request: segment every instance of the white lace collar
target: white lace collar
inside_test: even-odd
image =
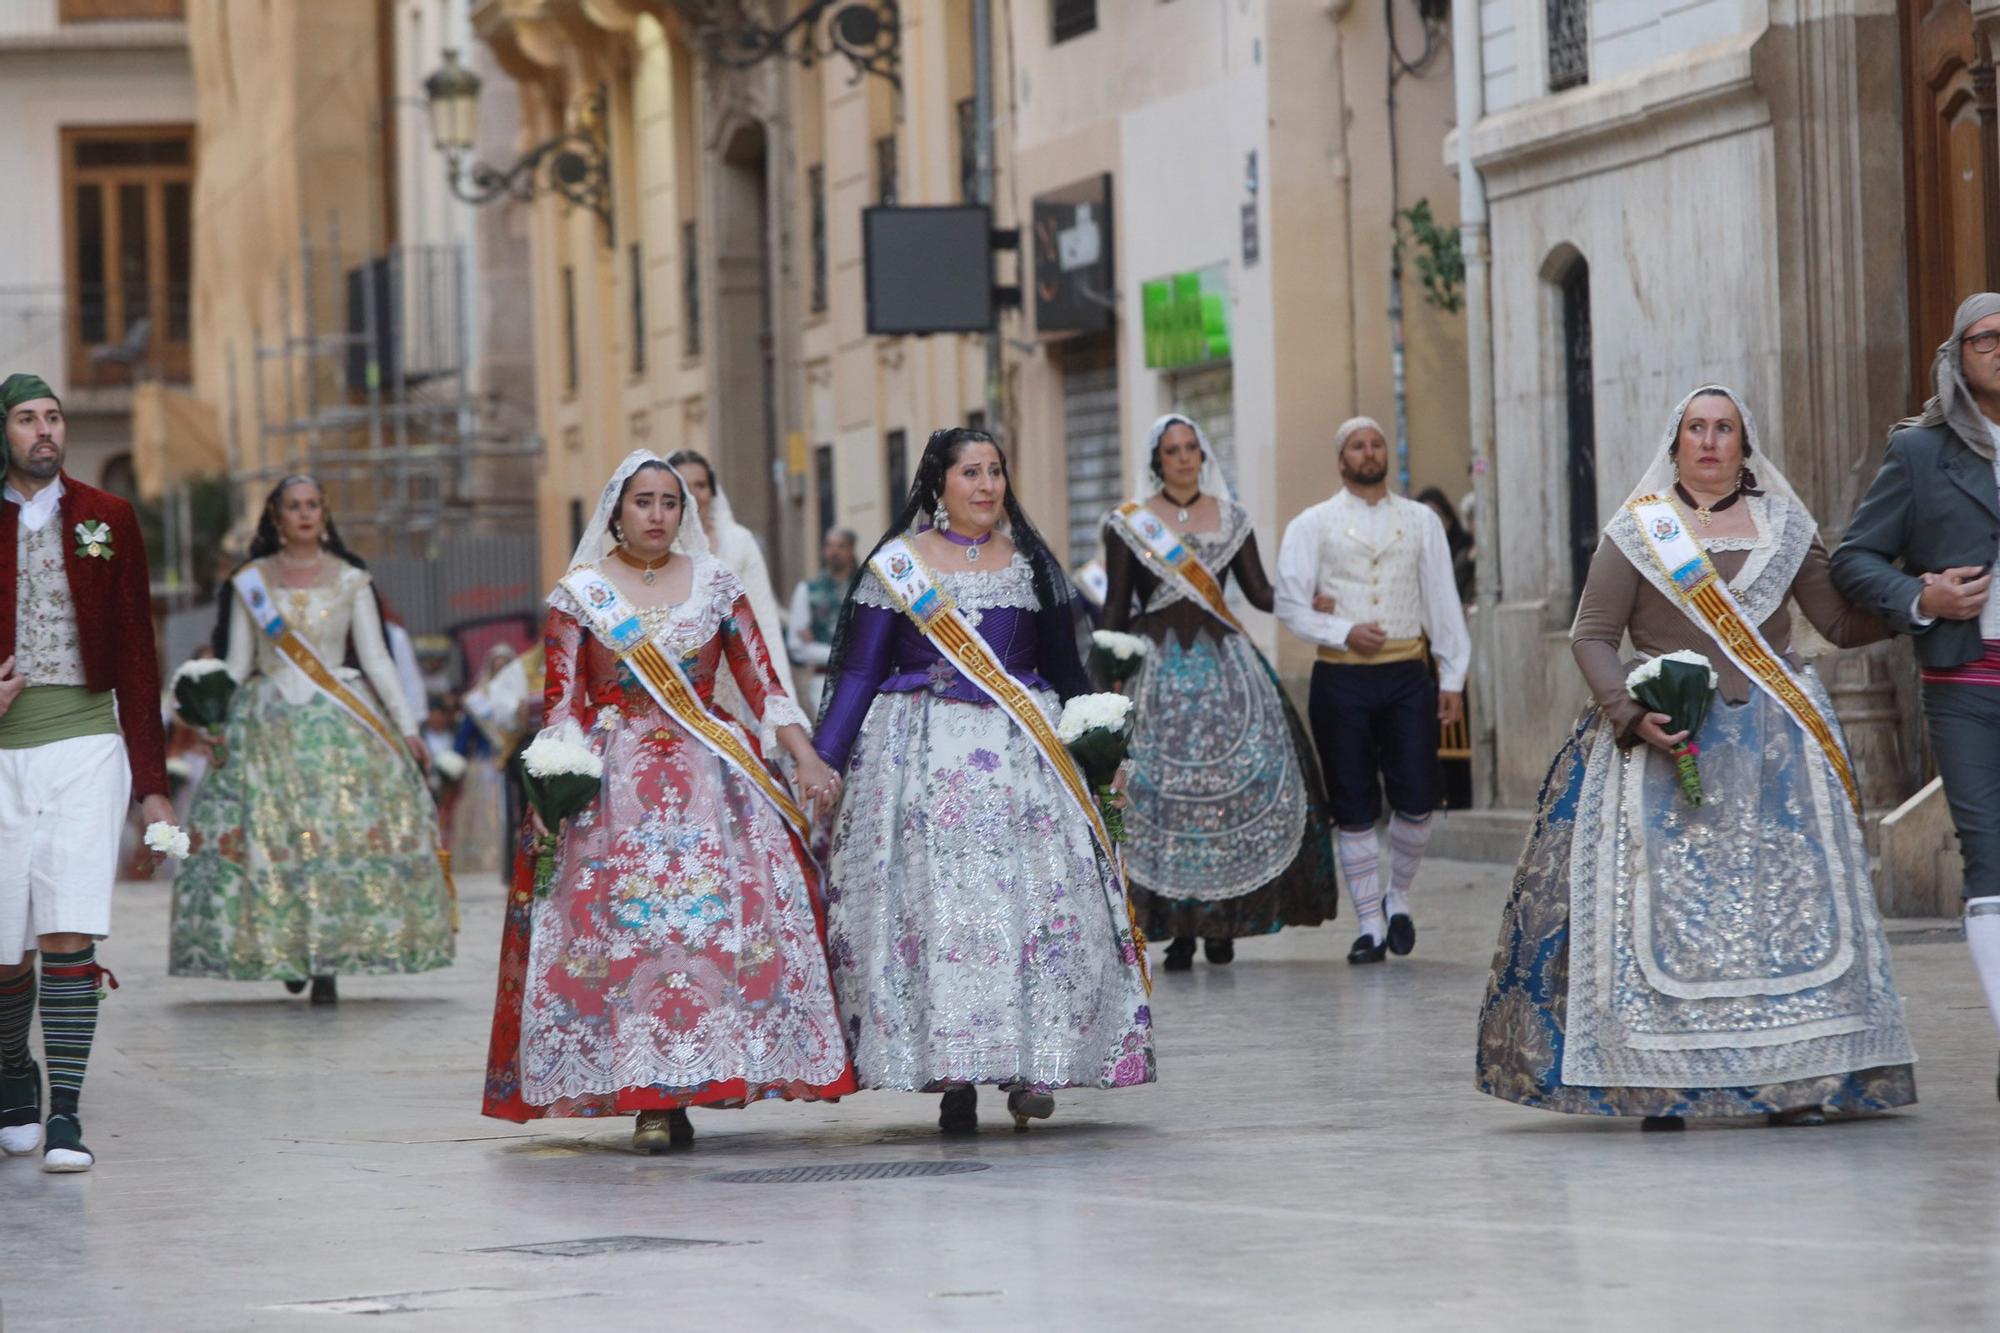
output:
[[[698,649],[717,633],[723,620],[731,614],[742,587],[734,574],[715,556],[704,553],[693,556],[689,596],[670,607],[649,609],[644,615],[652,639],[679,657]],[[595,634],[593,621],[565,585],[559,585],[549,601]],[[592,566],[602,571],[604,560]]]
[[[1035,610],[1040,606],[1034,590],[1032,566],[1017,549],[1006,566],[936,571],[941,586],[959,608],[968,612],[1004,608]],[[854,594],[858,605],[894,610],[895,605],[871,568],[864,576]]]

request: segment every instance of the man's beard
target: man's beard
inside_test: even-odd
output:
[[[1350,467],[1343,463],[1341,471],[1344,480],[1366,486],[1376,485],[1384,481],[1387,475],[1387,468],[1385,464],[1371,471]]]
[[[39,481],[49,481],[60,473],[64,460],[64,451],[58,448],[51,457],[40,459],[25,454],[11,458],[13,466],[25,475]]]

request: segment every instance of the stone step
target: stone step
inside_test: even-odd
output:
[[[1427,848],[1427,855],[1448,859],[1505,864],[1512,864],[1518,860],[1534,821],[1533,810],[1495,809],[1441,810],[1435,817],[1436,827]]]

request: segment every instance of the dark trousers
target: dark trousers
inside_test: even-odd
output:
[[[1964,896],[1968,898],[2000,895],[2000,688],[1982,685],[1926,682],[1922,690],[1930,741],[1961,847],[1964,864]]]
[[[1438,691],[1428,663],[1421,660],[1380,665],[1316,663],[1311,677],[1309,707],[1311,727],[1329,793],[1331,814],[1338,827],[1348,830],[1372,828],[1380,818],[1384,788],[1392,811],[1417,819],[1430,814],[1438,802],[1440,728],[1437,715]]]

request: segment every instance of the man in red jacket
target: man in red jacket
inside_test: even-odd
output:
[[[38,376],[15,374],[0,384],[6,451],[4,502],[0,502],[0,850],[0,1153],[24,1156],[42,1147],[45,1171],[85,1171],[95,1162],[82,1139],[77,1103],[97,1020],[102,970],[95,960],[94,943],[108,934],[119,839],[128,802],[137,797],[147,821],[174,822],[165,769],[159,681],[145,551],[133,508],[123,500],[64,476],[65,424],[59,400]],[[36,950],[50,1103],[44,1140],[41,1069],[29,1053],[29,1028],[37,1002]]]

